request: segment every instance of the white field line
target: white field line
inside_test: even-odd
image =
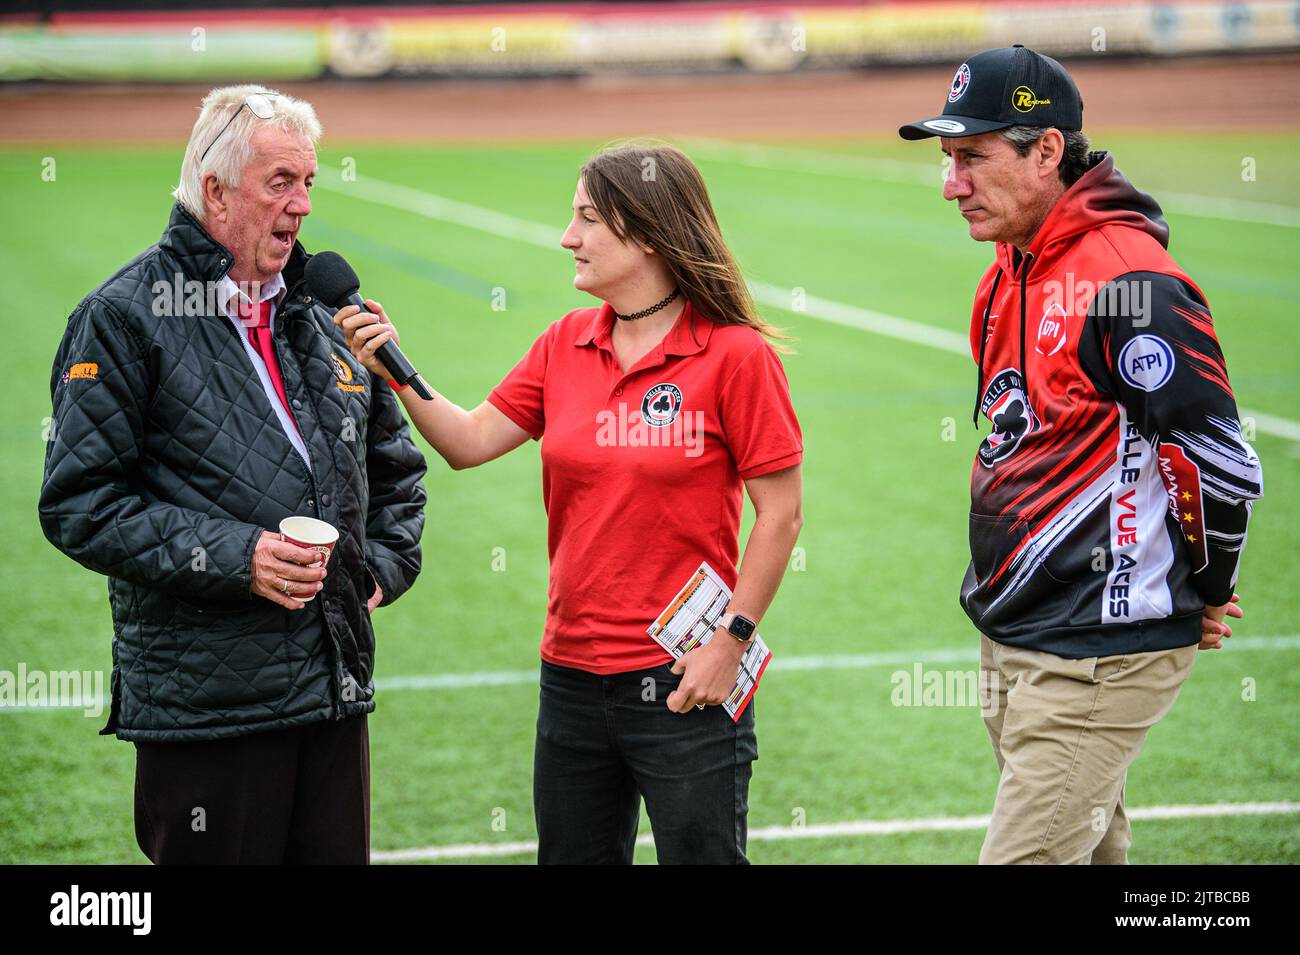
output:
[[[318,187],[381,205],[569,255],[559,244],[560,229],[485,208],[435,195],[404,185],[384,182],[365,177],[343,183],[338,167],[320,166],[316,183]],[[785,311],[969,357],[969,341],[965,335],[906,319],[839,302],[808,295],[801,310],[794,309],[793,289],[751,280],[749,284],[755,300]],[[1241,418],[1253,420],[1257,431],[1300,443],[1300,422],[1239,407]]]
[[[1239,408],[1239,414],[1244,422],[1253,418],[1256,431],[1300,443],[1300,422],[1249,409]]]
[[[926,831],[949,832],[986,829],[991,818],[987,814],[978,816],[872,820],[859,820],[819,825],[767,827],[751,830],[748,836],[750,842],[793,840],[838,837],[877,836]],[[1229,803],[1143,807],[1125,807],[1130,820],[1146,821],[1194,818],[1292,814],[1300,812],[1300,802],[1274,802],[1270,803]],[[447,845],[372,852],[371,861],[377,863],[423,861],[512,856],[536,853],[537,841]],[[637,846],[650,847],[654,845],[652,833],[637,838]]]
[[[909,667],[918,664],[972,663],[978,661],[978,651],[974,649],[945,648],[940,649],[864,654],[808,655],[773,658],[768,670],[777,672],[855,670],[886,666]],[[434,691],[537,684],[539,677],[538,669],[397,676],[375,679],[376,690],[386,692],[407,690]],[[1292,650],[1300,647],[1300,635],[1229,638],[1223,647],[1233,653],[1268,650]],[[33,705],[0,703],[0,713],[63,709],[90,709],[97,703],[93,696],[71,702]],[[97,702],[106,708],[110,700],[103,698]]]
[[[941,328],[806,294],[803,297],[805,307],[797,311],[793,306],[793,290],[750,279],[748,283],[752,295],[756,301],[796,314],[806,314],[817,319],[949,352],[970,359],[970,341],[967,336]]]
[[[784,657],[777,655],[773,658],[768,670],[777,672],[798,671],[856,670],[887,666],[909,667],[917,663],[928,664],[971,663],[978,661],[978,649],[945,648],[868,654],[810,655]],[[534,669],[517,671],[493,671],[393,677],[376,679],[376,689],[385,691],[408,690],[441,690],[513,685],[537,685],[539,672]],[[1232,648],[1232,652],[1259,650],[1289,650],[1300,648],[1300,635],[1266,637],[1232,637],[1225,642],[1224,649]]]
[[[688,139],[683,142],[694,158],[759,168],[839,176],[891,183],[926,186],[937,190],[942,182],[942,167],[936,152],[933,163],[903,161],[742,142],[729,142],[706,139]],[[1161,190],[1157,199],[1164,210],[1194,217],[1296,228],[1300,228],[1300,207],[1282,204]]]

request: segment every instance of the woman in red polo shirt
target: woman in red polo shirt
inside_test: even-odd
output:
[[[468,412],[439,395],[426,403],[407,388],[399,393],[413,424],[455,470],[479,465],[540,438],[551,567],[533,784],[540,862],[631,863],[642,796],[646,802],[660,863],[745,863],[747,793],[756,747],[753,703],[735,723],[720,705],[731,689],[751,632],[776,594],[801,525],[802,438],[771,329],[758,315],[720,230],[700,174],[684,153],[665,146],[627,146],[604,151],[582,167],[563,247],[575,254],[575,287],[604,301],[600,307],[573,310],[548,328],[482,405]],[[647,628],[704,561],[735,593],[713,638],[675,662],[647,633]],[[349,306],[336,315],[356,356],[377,378],[388,378],[374,351],[397,333],[377,302],[366,302],[373,315]],[[738,539],[745,490],[757,515],[738,571]]]

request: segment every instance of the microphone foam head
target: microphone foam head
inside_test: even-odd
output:
[[[342,307],[351,294],[359,291],[359,280],[355,272],[342,256],[332,251],[324,251],[312,255],[305,266],[305,280],[310,292],[321,302],[335,308]]]

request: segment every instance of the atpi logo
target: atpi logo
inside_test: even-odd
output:
[[[1038,99],[1033,91],[1028,86],[1019,86],[1012,93],[1011,101],[1013,106],[1017,111],[1026,113],[1030,112],[1039,105],[1051,105],[1051,99]]]
[[[1130,385],[1148,392],[1152,392],[1162,387],[1172,377],[1175,361],[1173,349],[1162,339],[1152,335],[1138,335],[1128,342],[1121,351],[1118,364],[1121,377]]]
[[[1060,303],[1052,303],[1048,307],[1041,318],[1037,335],[1036,350],[1040,355],[1051,356],[1058,352],[1066,342],[1066,311]]]
[[[951,84],[947,100],[951,103],[955,102],[962,97],[970,85],[971,77],[971,72],[967,64],[963,63],[958,69],[955,74]]]
[[[648,390],[642,401],[641,410],[642,418],[648,426],[656,428],[668,427],[677,417],[682,407],[682,394],[678,387],[670,383],[660,383]]]

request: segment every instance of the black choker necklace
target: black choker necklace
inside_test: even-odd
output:
[[[676,288],[666,298],[654,305],[640,311],[631,314],[625,315],[615,312],[615,317],[621,321],[631,321],[643,318],[661,310],[677,298],[680,293],[680,289]]]

